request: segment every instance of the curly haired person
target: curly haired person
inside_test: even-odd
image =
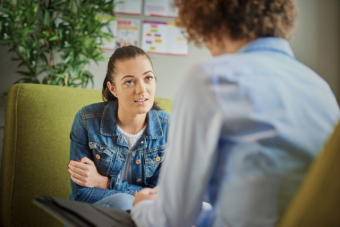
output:
[[[268,227],[276,225],[302,181],[310,164],[332,132],[339,119],[339,106],[329,86],[320,76],[296,59],[287,40],[291,37],[296,15],[295,3],[291,0],[176,0],[179,11],[178,24],[186,29],[189,40],[199,45],[204,43],[214,58],[194,65],[184,76],[175,98],[172,119],[172,123],[169,128],[169,145],[158,183],[157,189],[146,188],[136,194],[131,215],[137,226],[160,227],[198,226],[259,227]],[[212,209],[202,209],[202,200],[212,204]]]

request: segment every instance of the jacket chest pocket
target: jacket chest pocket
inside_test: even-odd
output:
[[[164,151],[166,150],[159,150],[148,153],[146,153],[144,157],[145,157],[145,169],[146,177],[148,178],[152,177],[155,172],[160,164],[163,160],[164,156]]]
[[[114,161],[115,156],[113,151],[96,143],[90,142],[89,145],[92,150],[93,158],[93,160],[96,166],[98,173],[99,173],[104,176],[107,176],[112,162]]]

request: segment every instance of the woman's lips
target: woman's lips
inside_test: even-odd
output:
[[[143,98],[141,99],[135,100],[134,102],[138,105],[143,105],[149,100],[145,98]]]

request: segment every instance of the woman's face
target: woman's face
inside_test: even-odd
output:
[[[113,87],[108,81],[108,87],[113,94],[118,98],[118,114],[130,114],[134,115],[139,114],[146,114],[153,106],[156,87],[155,75],[154,75],[152,66],[150,60],[145,56],[138,56],[134,58],[122,61],[118,61],[116,64],[116,73]]]

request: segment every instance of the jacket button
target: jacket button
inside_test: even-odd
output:
[[[100,155],[97,154],[95,155],[96,159],[100,159]]]
[[[135,181],[140,182],[141,182],[141,179],[138,179]]]
[[[141,145],[142,144],[145,142],[141,141]]]
[[[140,164],[141,162],[140,158],[139,160],[138,158],[136,161],[136,164]]]
[[[156,158],[157,163],[158,162],[162,159],[158,156]]]

